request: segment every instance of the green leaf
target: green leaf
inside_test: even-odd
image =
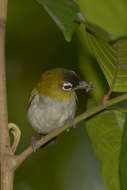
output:
[[[124,128],[122,140],[121,152],[120,157],[120,176],[121,188],[122,190],[126,190],[127,188],[127,118],[124,126]]]
[[[72,35],[77,27],[79,25],[74,21],[76,21],[77,15],[79,12],[80,11],[78,5],[72,0],[36,0],[39,4],[43,6],[44,8],[48,13],[61,30],[63,32],[64,36],[67,41],[71,41]]]
[[[94,152],[95,150],[96,155],[100,162],[101,169],[103,178],[106,186],[108,190],[120,190],[119,173],[119,159],[121,143],[122,132],[125,119],[125,115],[118,111],[110,110],[111,111],[106,111],[99,114],[90,119],[86,122],[87,131],[93,146]]]
[[[82,13],[84,13],[87,17],[87,19],[91,21],[91,22],[103,27],[106,30],[113,34],[118,35],[126,35],[127,31],[127,27],[125,27],[127,22],[127,1],[125,0],[103,0],[76,0],[78,3],[81,9]]]
[[[105,32],[101,32],[103,31],[100,27],[100,31],[98,26],[96,29],[96,26],[91,24],[91,27],[89,27],[89,23],[87,24],[86,22],[86,30],[88,42],[91,48],[92,53],[93,53],[97,60],[99,64],[99,65],[103,72],[110,87],[114,92],[127,92],[127,37],[126,37],[113,40],[111,39],[115,38],[111,36],[113,35],[109,35]],[[88,24],[88,28],[87,26]]]

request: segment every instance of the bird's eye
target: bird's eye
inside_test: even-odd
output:
[[[64,83],[62,87],[62,88],[64,91],[68,91],[72,89],[72,84],[68,82],[69,83]]]

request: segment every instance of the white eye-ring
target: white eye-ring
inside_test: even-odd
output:
[[[66,91],[70,91],[71,90],[73,85],[69,82],[65,82],[62,87],[63,90]]]

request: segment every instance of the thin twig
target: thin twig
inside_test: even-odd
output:
[[[127,100],[127,93],[125,93],[125,94],[112,99],[106,104],[105,105],[103,104],[99,105],[95,107],[90,110],[89,110],[75,118],[74,123],[76,124],[83,120],[84,120],[105,109],[108,107],[125,100]],[[62,127],[57,129],[41,139],[36,142],[36,146],[39,148],[40,147],[52,139],[57,136],[61,133],[69,128],[70,126],[71,125],[67,124]],[[32,146],[30,146],[25,150],[21,153],[22,154],[16,156],[15,158],[14,167],[15,169],[25,160],[33,153],[33,149]]]
[[[10,129],[13,136],[13,144],[11,146],[12,153],[14,154],[17,149],[18,146],[20,141],[21,136],[21,132],[18,126],[14,123],[9,123],[8,125],[9,131]]]
[[[109,88],[108,92],[103,98],[102,102],[104,105],[107,104],[112,93],[112,88]]]

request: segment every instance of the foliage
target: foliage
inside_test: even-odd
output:
[[[87,38],[92,49],[93,54],[94,54],[97,59],[100,66],[103,72],[112,91],[117,92],[127,92],[126,82],[127,80],[127,38],[125,37],[120,38],[118,39],[112,40],[112,36],[105,33],[98,27],[95,27],[95,25],[90,24],[90,28],[89,26],[89,22],[88,25],[86,22],[86,26]]]
[[[95,117],[92,118],[88,120],[86,124],[88,133],[89,136],[93,145],[94,150],[101,164],[102,175],[108,190],[120,190],[119,175],[119,158],[120,152],[121,140],[123,128],[125,117],[121,112],[113,110],[109,110],[111,111],[106,111],[99,114]]]
[[[60,28],[64,35],[66,40],[69,41],[70,41],[75,30],[78,25],[76,22],[77,15],[79,12],[79,8],[77,4],[73,1],[69,0],[37,0],[45,9],[52,18],[54,21],[58,26]]]

